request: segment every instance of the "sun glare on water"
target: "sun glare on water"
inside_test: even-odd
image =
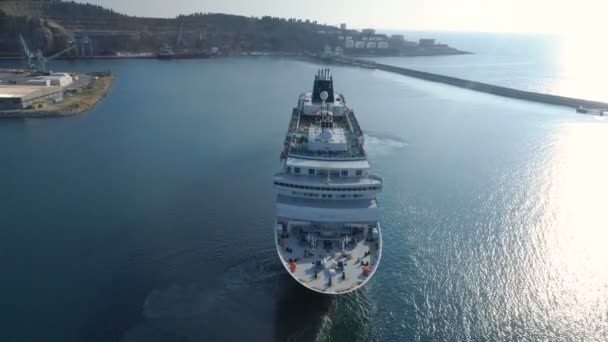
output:
[[[605,151],[608,144],[608,124],[604,122],[570,124],[564,127],[555,143],[555,154],[546,184],[548,208],[546,214],[546,224],[539,236],[539,259],[542,260],[535,271],[538,277],[538,292],[543,294],[538,296],[541,306],[548,308],[548,315],[558,316],[569,321],[573,324],[582,324],[590,328],[586,321],[604,322],[604,325],[588,333],[597,334],[607,333],[608,324],[608,162]]]

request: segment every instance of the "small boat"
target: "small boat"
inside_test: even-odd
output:
[[[607,114],[608,113],[608,109],[588,108],[582,107],[584,106],[579,106],[576,110],[577,113],[586,114],[590,114],[599,116],[603,116]]]

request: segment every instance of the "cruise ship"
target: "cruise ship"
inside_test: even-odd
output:
[[[309,289],[325,294],[344,294],[358,289],[371,279],[378,267],[382,252],[381,230],[378,218],[379,208],[376,196],[382,191],[383,183],[381,178],[370,173],[370,167],[364,148],[364,136],[352,109],[347,106],[344,95],[334,92],[333,79],[328,69],[321,69],[315,76],[312,92],[306,92],[300,95],[297,106],[293,110],[281,157],[281,171],[274,175],[274,186],[276,197],[275,241],[278,255],[287,272],[298,282]]]

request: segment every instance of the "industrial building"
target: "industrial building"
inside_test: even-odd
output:
[[[55,86],[9,85],[11,86],[0,86],[0,110],[25,109],[55,103],[63,100],[63,87]]]
[[[44,86],[55,86],[66,87],[70,85],[74,82],[73,78],[67,73],[51,73],[50,75],[44,76],[37,76],[27,81],[27,85]]]

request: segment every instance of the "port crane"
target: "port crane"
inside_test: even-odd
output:
[[[178,49],[183,47],[183,37],[182,39],[183,31],[183,25],[184,27],[183,21],[180,21],[180,23],[176,40],[176,44],[175,47],[178,48]]]
[[[22,51],[26,58],[26,63],[28,67],[29,68],[33,68],[35,64],[34,60],[35,60],[36,56],[32,53],[24,39],[22,35],[23,34],[19,34],[19,40],[21,45]]]
[[[92,41],[87,33],[85,32],[86,33],[81,33],[78,38],[80,42],[81,57],[82,56],[93,56],[93,46]]]
[[[73,40],[69,40],[67,48],[47,57],[46,58],[38,48],[34,54],[31,50],[27,44],[22,34],[19,34],[19,40],[21,45],[22,51],[26,58],[26,62],[27,68],[34,70],[38,72],[47,73],[47,62],[56,58],[68,52],[73,50],[77,50],[77,46]]]

